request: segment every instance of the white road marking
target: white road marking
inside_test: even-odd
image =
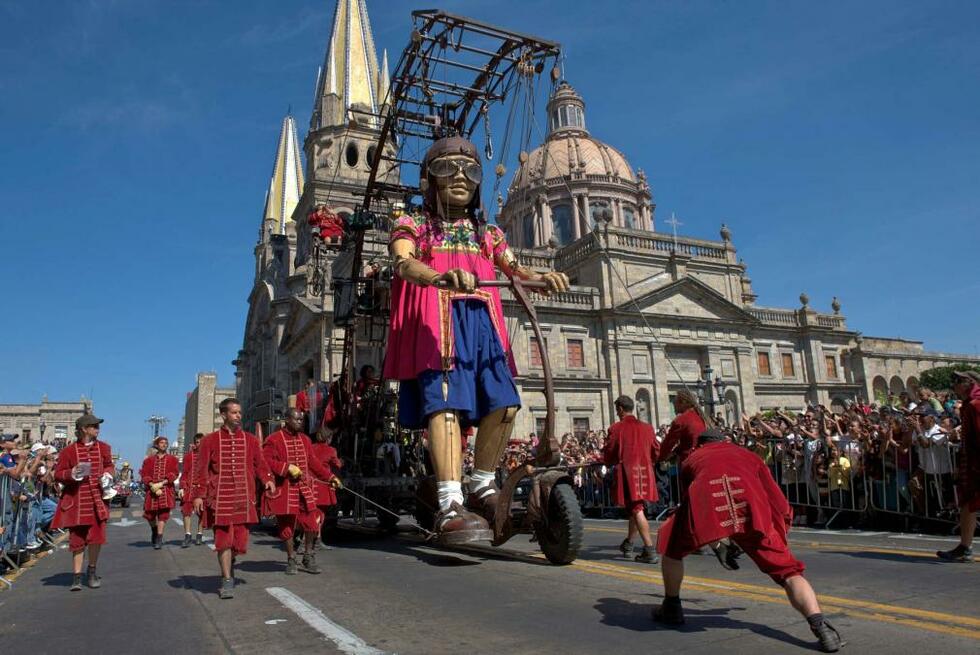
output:
[[[137,521],[126,518],[123,518],[118,521],[110,523],[112,525],[122,527],[127,527],[141,523],[141,521]]]
[[[319,610],[288,590],[278,587],[272,587],[265,590],[274,597],[284,606],[292,611],[311,627],[335,644],[340,651],[348,655],[384,655],[384,651],[371,647],[353,633],[333,622]]]
[[[284,623],[288,621],[285,619],[272,619],[265,621],[266,626],[267,625],[275,625],[279,623]]]
[[[183,525],[182,520],[175,517],[171,517],[171,520],[177,524],[179,525]]]

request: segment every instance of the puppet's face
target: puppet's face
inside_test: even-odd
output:
[[[442,205],[448,209],[461,209],[469,205],[480,182],[482,174],[481,165],[476,159],[464,154],[454,154],[436,158],[429,165],[429,174],[434,179]]]

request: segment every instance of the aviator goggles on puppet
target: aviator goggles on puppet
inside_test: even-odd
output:
[[[455,177],[458,172],[462,171],[465,177],[474,183],[479,184],[482,179],[482,168],[481,164],[470,159],[460,159],[440,158],[434,160],[428,164],[428,171],[430,175],[439,178],[450,178]]]

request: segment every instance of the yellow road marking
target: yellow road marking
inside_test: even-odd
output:
[[[939,625],[920,620],[926,618],[946,624],[974,627],[980,627],[980,619],[914,608],[909,608],[841,597],[820,595],[821,604],[845,611],[851,615],[857,615],[853,610],[868,610],[866,616],[881,617],[883,612],[890,615],[898,614],[916,617],[916,619],[895,618],[895,622],[910,621],[917,626],[928,630],[932,626],[938,628],[952,628],[952,626]],[[783,590],[777,587],[762,586],[694,576],[685,576],[684,583],[705,588],[719,593],[769,602],[786,602]],[[639,580],[661,585],[664,581],[659,573],[645,571],[619,565],[582,560],[578,560],[570,566],[579,569],[635,581]],[[980,639],[980,632],[973,630],[963,630],[961,636],[968,636],[975,639]]]
[[[927,551],[873,547],[841,544],[830,542],[817,542],[813,541],[803,542],[790,542],[791,548],[800,548],[822,550],[837,550],[847,552],[864,552],[884,554],[890,554],[929,559],[936,559],[935,553]],[[605,532],[625,535],[625,529],[617,529],[601,527],[586,527],[585,531]],[[980,557],[974,557],[973,562],[980,562]],[[652,530],[652,534],[656,534],[656,530]]]

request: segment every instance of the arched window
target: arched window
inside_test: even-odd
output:
[[[376,151],[376,147],[372,145],[368,147],[367,152],[366,164],[369,169],[375,157]]]
[[[638,228],[635,211],[633,207],[628,205],[623,205],[622,210],[624,227],[628,229],[636,229]]]
[[[552,207],[553,234],[559,245],[566,245],[572,242],[573,238],[572,226],[573,214],[571,205],[566,204],[563,204]]]
[[[359,154],[358,149],[356,144],[350,142],[345,150],[345,160],[348,166],[353,167],[357,165],[359,158]]]
[[[522,233],[522,243],[523,247],[528,248],[535,247],[534,214],[528,214],[521,219]]]

